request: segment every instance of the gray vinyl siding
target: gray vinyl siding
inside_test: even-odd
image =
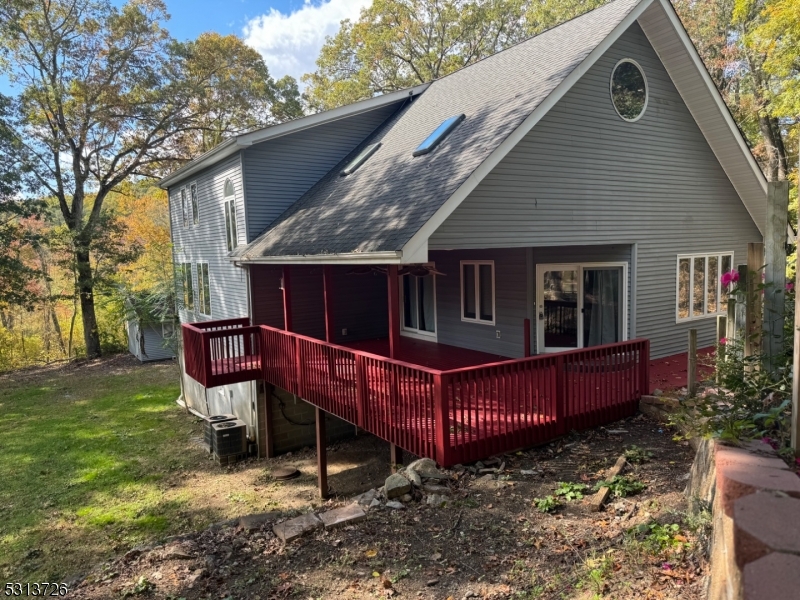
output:
[[[223,188],[226,180],[231,178],[236,191],[237,229],[239,245],[245,243],[245,217],[239,156],[235,155],[185,181],[181,185],[169,189],[171,223],[175,263],[192,263],[195,311],[180,310],[181,322],[227,319],[248,316],[247,275],[245,268],[234,266],[227,257]],[[211,315],[201,315],[199,309],[199,285],[196,266],[198,262],[208,262],[211,303]],[[192,182],[198,185],[199,225],[192,225],[189,189]],[[181,210],[180,188],[186,186],[190,215],[189,224],[184,228]]]
[[[701,346],[713,345],[715,322],[713,317],[676,324],[676,254],[735,251],[734,264],[746,262],[746,243],[761,241],[762,237],[639,26],[634,24],[495,168],[429,239],[429,249],[564,246],[637,243],[636,336],[650,338],[653,358],[686,350],[686,330],[697,327]],[[614,66],[621,58],[632,58],[642,65],[648,81],[649,99],[646,113],[634,124],[619,119],[610,100],[609,79]]]
[[[245,243],[246,230],[240,160],[238,153],[169,189],[169,193],[174,263],[192,263],[192,271],[195,311],[179,311],[181,323],[244,317],[249,317],[247,272],[245,268],[237,267],[227,259],[227,250],[223,193],[225,181],[230,178],[236,190],[237,231],[239,244]],[[183,373],[183,397],[189,406],[203,414],[233,413],[246,422],[251,438],[255,435],[255,415],[252,407],[254,384],[249,382],[206,389]],[[211,315],[201,315],[199,311],[199,285],[196,266],[198,262],[207,262],[209,266],[209,283],[211,302]],[[199,225],[192,225],[189,189],[190,183],[196,183],[198,189]],[[180,189],[186,187],[190,214],[189,223],[184,228],[181,209]]]
[[[437,334],[439,343],[515,358],[522,357],[524,352],[524,320],[527,316],[527,251],[522,248],[508,249],[492,249],[468,251],[431,252],[428,257],[435,263],[436,269],[445,275],[436,277]],[[461,321],[461,289],[460,264],[461,260],[495,260],[495,325]],[[500,339],[496,337],[500,330]]]
[[[334,167],[398,109],[399,104],[394,104],[325,124],[300,132],[256,145],[243,151],[248,225],[248,242],[254,240],[269,225]]]

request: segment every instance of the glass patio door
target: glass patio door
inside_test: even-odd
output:
[[[536,307],[537,327],[537,353],[554,352],[624,341],[626,315],[625,311],[626,265],[616,264],[585,264],[581,265],[537,265],[537,303]]]
[[[541,330],[540,337],[540,346],[543,342],[543,351],[548,352],[579,348],[579,266],[567,266],[541,270],[539,280],[540,300],[538,308],[538,322]]]

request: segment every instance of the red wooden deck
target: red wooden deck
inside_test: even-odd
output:
[[[681,388],[687,386],[688,358],[687,353],[682,353],[650,361],[650,393],[657,389],[667,391]],[[711,367],[704,364],[704,360],[710,357],[714,351],[714,346],[698,350],[698,364],[697,375],[698,381],[709,378],[713,373]]]
[[[642,394],[648,393],[649,341],[637,340],[560,353],[514,359],[406,338],[399,341],[401,360],[388,358],[388,340],[361,341],[348,348],[268,326],[253,327],[230,322],[222,323],[207,322],[199,326],[183,325],[186,372],[206,387],[260,379],[298,395],[315,406],[352,423],[416,455],[432,458],[444,466],[476,460],[494,454],[548,441],[575,429],[579,430],[614,421],[635,413]]]
[[[444,344],[401,336],[399,352],[395,359],[404,362],[443,371],[480,365],[509,360],[509,358],[504,356],[466,349]],[[342,344],[352,349],[389,358],[389,338],[383,338]]]

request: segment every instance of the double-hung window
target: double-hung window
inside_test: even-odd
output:
[[[461,311],[462,321],[495,325],[495,286],[494,261],[461,261]]]
[[[436,310],[435,275],[430,273],[426,275],[420,276],[409,273],[401,276],[402,332],[413,337],[436,338]]]
[[[183,222],[183,227],[188,226],[189,218],[187,201],[187,197],[186,188],[181,188],[180,192],[181,202],[181,210]]]
[[[227,247],[228,251],[234,250],[238,244],[238,237],[236,217],[235,188],[231,180],[226,180],[224,187],[225,222]]]
[[[198,296],[199,302],[199,313],[206,316],[211,316],[211,303],[209,277],[208,263],[197,263]]]
[[[199,211],[197,191],[197,186],[194,182],[190,187],[190,192],[192,215],[192,221],[194,225],[199,225]]]
[[[726,291],[721,284],[721,276],[732,269],[733,259],[733,252],[684,255],[677,255],[677,277],[676,320],[679,322],[727,313],[727,298]]]
[[[181,283],[183,298],[183,305],[186,310],[194,310],[194,297],[193,274],[192,263],[182,263],[178,265],[178,276]]]

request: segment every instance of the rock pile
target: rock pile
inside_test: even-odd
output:
[[[353,499],[366,510],[381,508],[400,510],[404,509],[409,502],[417,501],[432,506],[439,507],[446,506],[450,499],[451,490],[447,483],[450,475],[440,472],[432,459],[423,458],[413,462],[387,478],[383,486],[378,489],[373,489]]]

